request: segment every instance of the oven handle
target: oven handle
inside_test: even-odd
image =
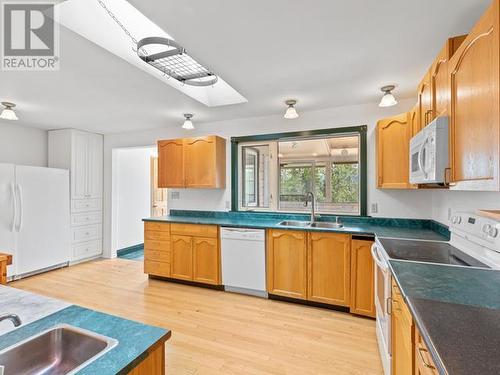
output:
[[[378,251],[378,247],[377,246],[374,242],[371,248],[371,253],[374,260],[378,267],[379,267],[384,271],[386,271],[388,267],[386,263],[382,260],[380,259]]]

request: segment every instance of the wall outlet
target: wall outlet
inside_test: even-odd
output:
[[[172,200],[176,200],[180,199],[180,192],[178,191],[172,191],[170,195],[170,196]]]
[[[378,203],[372,203],[371,206],[371,213],[378,213]]]
[[[227,209],[231,209],[231,202],[226,200],[225,203],[225,208]]]

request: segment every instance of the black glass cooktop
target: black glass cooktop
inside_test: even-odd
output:
[[[390,259],[424,262],[474,267],[489,268],[488,266],[465,253],[445,242],[417,241],[413,240],[379,239],[379,241],[388,255]]]

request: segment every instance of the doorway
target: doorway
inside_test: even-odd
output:
[[[135,147],[113,149],[112,173],[112,256],[132,260],[142,260],[144,252],[144,237],[142,218],[166,215],[168,211],[167,204],[167,192],[163,189],[158,189],[157,184],[158,179],[157,156],[157,149],[153,146]]]

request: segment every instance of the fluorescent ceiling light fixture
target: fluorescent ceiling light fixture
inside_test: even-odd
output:
[[[182,126],[183,129],[190,130],[194,129],[194,126],[191,120],[191,119],[193,116],[193,114],[184,114],[185,121],[184,122]]]
[[[380,89],[384,94],[379,104],[379,107],[388,107],[396,105],[398,103],[391,91],[395,89],[395,85],[389,85],[385,86]]]
[[[98,1],[80,0],[69,0],[58,4],[60,14],[59,21],[62,25],[142,70],[207,106],[213,107],[247,102],[247,100],[226,82],[222,78],[217,71],[218,80],[213,86],[201,87],[187,85],[165,75],[156,68],[140,59],[137,54],[136,47],[132,41],[103,8]],[[151,36],[174,40],[171,36],[125,0],[102,0],[105,5],[124,26],[137,41]],[[148,53],[160,52],[162,50],[149,46]]]
[[[0,118],[2,119],[9,120],[18,120],[18,118],[14,110],[13,109],[15,106],[15,104],[10,102],[1,102],[1,103],[4,107],[4,108],[0,114]]]
[[[297,101],[292,99],[288,100],[285,103],[288,107],[284,115],[284,118],[287,119],[295,119],[299,117],[299,115],[296,110],[294,106],[296,105]]]

